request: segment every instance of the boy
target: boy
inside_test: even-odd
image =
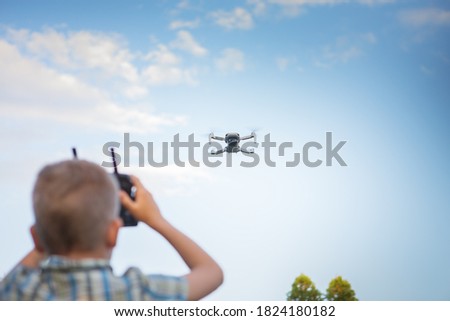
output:
[[[33,190],[33,203],[35,223],[31,228],[31,233],[35,247],[0,283],[0,300],[194,300],[198,300],[215,290],[223,281],[223,271],[212,258],[189,238],[175,228],[163,218],[151,194],[136,177],[131,177],[136,190],[134,202],[125,192],[119,190],[118,184],[103,168],[90,162],[79,160],[69,160],[44,167],[39,174]],[[118,199],[118,194],[121,202],[135,218],[161,234],[178,252],[190,269],[190,273],[182,277],[175,277],[159,275],[146,275],[136,268],[131,268],[122,276],[113,275],[109,262],[122,222],[118,214],[120,205]]]

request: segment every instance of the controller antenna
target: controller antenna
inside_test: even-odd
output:
[[[74,159],[78,159],[77,152],[76,148],[74,147],[73,146],[72,151]]]
[[[116,162],[115,153],[113,148],[111,148],[111,154],[113,162],[114,169],[114,173],[117,174],[118,174],[117,166]]]

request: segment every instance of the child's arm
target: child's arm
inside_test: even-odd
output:
[[[24,266],[28,268],[38,268],[41,261],[45,259],[46,255],[44,254],[44,250],[40,243],[38,239],[36,230],[34,224],[30,229],[31,234],[35,247],[19,262],[17,266],[20,265]]]
[[[174,227],[162,217],[159,209],[150,193],[136,177],[132,177],[132,181],[136,188],[136,194],[135,201],[132,201],[124,191],[120,195],[122,204],[129,210],[136,219],[143,222],[158,232],[170,242],[170,243],[177,251],[191,270],[186,276],[189,285],[188,300],[198,300],[215,290],[223,281],[223,272],[217,263],[202,249],[192,240]]]

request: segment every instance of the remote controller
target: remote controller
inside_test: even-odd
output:
[[[120,186],[121,190],[125,191],[129,195],[131,199],[135,200],[135,188],[132,183],[129,175],[123,174],[118,173],[114,150],[111,147],[111,154],[113,162],[114,168],[114,173],[112,174],[117,180]],[[120,212],[120,216],[123,222],[123,226],[137,226],[138,222],[126,209],[123,205],[121,205]],[[73,156],[75,160],[78,159],[77,151],[76,148],[72,148]]]
[[[114,173],[112,174],[117,180],[120,186],[121,190],[125,191],[130,197],[133,201],[135,198],[135,188],[132,183],[129,175],[123,174],[118,173],[117,167],[114,150],[115,149],[111,148],[111,154],[113,162],[114,168]],[[123,205],[121,205],[120,212],[120,216],[123,221],[123,226],[137,226],[138,222],[128,211]]]

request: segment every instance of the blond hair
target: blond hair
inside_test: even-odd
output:
[[[97,249],[104,241],[108,224],[118,216],[119,207],[117,182],[101,167],[91,162],[79,160],[69,160],[46,166],[39,172],[33,191],[33,202],[36,230],[40,241],[48,254],[64,255],[72,251],[91,251]]]

